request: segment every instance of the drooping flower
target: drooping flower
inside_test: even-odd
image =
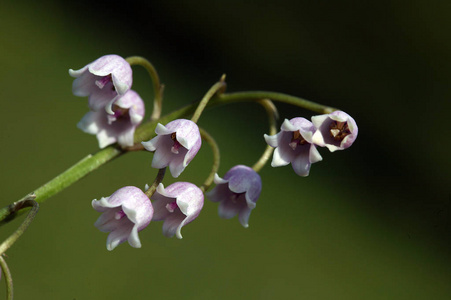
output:
[[[89,96],[89,105],[91,109],[95,111],[103,109],[119,95],[123,95],[132,87],[132,70],[130,64],[124,59],[117,55],[105,55],[91,63],[80,69],[75,71],[71,69],[69,71],[70,76],[77,78],[73,81],[72,90],[74,95],[82,97]]]
[[[92,111],[88,112],[77,125],[81,130],[87,133],[92,134],[97,136],[99,147],[103,148],[116,142],[123,147],[129,146],[133,146],[134,142],[134,133],[136,128],[142,121],[145,113],[144,102],[136,92],[130,89],[127,93],[115,100],[112,106],[112,110],[113,114],[108,114],[106,110]]]
[[[314,116],[312,118],[312,122],[317,129],[312,138],[312,142],[322,147],[327,147],[332,152],[345,149],[351,146],[357,137],[358,133],[358,128],[354,119],[346,113],[342,111],[335,111],[329,114]]]
[[[322,160],[322,158],[312,141],[312,136],[315,131],[315,128],[311,122],[304,118],[299,117],[289,120],[285,119],[281,127],[281,131],[275,135],[270,136],[265,134],[264,137],[267,143],[272,147],[276,148],[273,155],[271,166],[275,167],[284,166],[291,163],[295,173],[301,176],[308,176],[311,164]]]
[[[203,206],[204,200],[203,192],[194,184],[187,182],[176,182],[165,188],[161,182],[150,199],[154,200],[153,205],[155,211],[153,219],[155,221],[164,220],[163,227],[163,234],[168,237],[171,237],[175,235],[180,239],[182,238],[181,231],[182,227],[191,222],[198,216]]]
[[[246,228],[248,227],[248,222],[251,211],[256,207],[256,203],[261,192],[262,184],[260,176],[252,168],[242,165],[237,165],[229,170],[222,179],[215,173],[214,183],[217,185],[209,192],[205,195],[213,202],[219,202],[218,213],[221,218],[229,219],[238,214],[238,218],[241,224]]]
[[[107,239],[107,249],[111,251],[120,244],[127,240],[130,245],[135,248],[141,248],[141,243],[138,234],[138,232],[144,229],[151,222],[154,210],[149,199],[140,188],[132,186],[126,186],[116,191],[109,197],[104,197],[99,200],[94,199],[91,204],[95,210],[103,213],[94,224],[101,232],[110,232]]]
[[[160,169],[168,166],[173,177],[178,177],[195,156],[201,147],[201,136],[197,124],[189,120],[183,119],[178,119],[168,123],[166,126],[158,123],[155,131],[157,136],[146,142],[142,142],[142,145],[149,151],[155,151],[151,167]]]

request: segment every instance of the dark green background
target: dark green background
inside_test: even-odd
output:
[[[27,232],[7,253],[14,279],[16,299],[451,299],[450,275],[451,199],[450,188],[449,71],[451,66],[450,1],[409,1],[173,1],[105,2],[75,1],[65,3],[56,1],[24,2],[3,1],[0,5],[0,88],[1,109],[0,128],[1,207],[35,189],[98,147],[95,138],[81,132],[75,125],[87,111],[87,100],[72,95],[68,68],[78,69],[104,54],[143,55],[155,64],[166,87],[164,113],[200,98],[223,73],[227,73],[228,91],[271,90],[299,96],[343,109],[355,118],[359,126],[359,138],[349,150],[333,153],[321,148],[324,161],[313,165],[309,178],[296,177],[290,166],[276,169],[267,166],[261,171],[263,190],[256,209],[252,212],[248,229],[242,228],[237,219],[223,220],[217,217],[217,205],[207,201],[199,218],[183,229],[184,240],[165,238],[161,233],[161,222],[156,222],[140,233],[143,248],[134,250],[125,243],[110,253],[105,248],[106,235],[92,226],[98,215],[91,207],[91,199],[105,197],[124,185],[143,186],[154,179],[150,153],[133,153],[110,163],[46,202]],[[254,103],[207,110],[198,123],[213,134],[221,147],[222,157],[220,175],[236,164],[253,164],[265,146],[262,135],[267,132],[267,121],[263,110]],[[179,179],[200,184],[208,172],[212,154],[205,146]],[[151,84],[145,71],[136,66],[134,87],[149,104],[152,97]],[[311,112],[278,104],[281,120],[298,116],[311,117]],[[0,237],[5,239],[20,223],[16,221],[1,228]],[[164,185],[175,181],[169,175]],[[2,281],[0,287],[1,298],[5,288]]]

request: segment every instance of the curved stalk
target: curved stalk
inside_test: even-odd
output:
[[[25,231],[31,223],[38,211],[40,205],[36,201],[32,200],[35,196],[30,194],[29,199],[19,201],[11,205],[10,210],[10,214],[14,214],[24,208],[31,207],[31,209],[28,215],[16,231],[5,240],[0,246],[0,255],[1,255],[14,244],[17,240]]]
[[[200,188],[204,193],[209,188],[212,183],[214,179],[214,177],[217,172],[219,168],[220,160],[220,153],[219,148],[216,142],[212,136],[206,131],[202,128],[199,128],[201,135],[202,139],[203,139],[211,146],[213,154],[213,165],[209,175]]]
[[[3,255],[0,255],[0,265],[2,270],[5,277],[6,287],[6,295],[8,300],[12,300],[13,298],[13,282],[12,278],[11,273],[5,260],[3,257]]]
[[[267,99],[293,105],[315,112],[323,114],[327,114],[332,112],[338,109],[310,101],[302,98],[289,95],[281,93],[262,91],[250,91],[246,92],[225,93],[215,96],[210,103],[211,106],[216,105],[226,104],[235,102],[250,101],[258,101],[262,99]]]
[[[158,74],[154,66],[146,59],[142,57],[138,56],[127,57],[126,60],[130,65],[139,65],[145,68],[148,72],[151,78],[153,83],[154,93],[154,106],[150,120],[156,120],[160,117],[162,109],[162,102],[164,86],[160,82]]]
[[[276,108],[273,103],[269,100],[265,99],[257,102],[262,105],[266,111],[268,115],[269,125],[270,125],[269,132],[270,135],[274,135],[277,133],[276,126],[276,120],[278,117],[278,113]],[[264,152],[260,158],[254,165],[252,168],[254,171],[259,172],[267,162],[271,156],[272,152],[273,152],[274,148],[268,145],[267,145]]]
[[[163,180],[165,175],[166,167],[165,168],[159,169],[158,173],[154,181],[150,187],[145,191],[145,194],[150,198],[155,192],[157,187]]]
[[[220,93],[224,91],[226,86],[225,79],[225,75],[223,75],[220,80],[220,81],[214,84],[205,95],[200,102],[191,120],[192,121],[196,123],[200,117],[200,116],[210,100],[215,94]]]

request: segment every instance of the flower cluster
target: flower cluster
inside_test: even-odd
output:
[[[271,166],[276,167],[287,165],[291,163],[296,174],[300,176],[308,176],[310,171],[311,164],[323,160],[315,146],[326,147],[332,152],[350,147],[356,138],[358,133],[358,128],[354,119],[346,113],[341,111],[336,111],[326,115],[313,116],[311,122],[304,118],[300,117],[294,118],[290,120],[285,119],[281,127],[281,131],[275,135],[270,136],[265,134],[264,137],[268,145],[275,149]]]
[[[91,63],[80,69],[75,71],[70,69],[69,74],[77,79],[73,80],[72,90],[74,95],[82,97],[88,96],[90,112],[87,113],[77,125],[83,131],[90,134],[96,135],[100,149],[117,142],[124,147],[133,145],[133,141],[135,129],[142,121],[145,113],[143,101],[137,93],[130,89],[132,85],[132,72],[130,64],[120,56],[114,55],[105,55]]]
[[[204,199],[202,191],[196,186],[188,182],[177,182],[165,188],[161,182],[156,191],[151,198],[154,202],[152,203],[149,198],[141,189],[131,186],[124,187],[113,193],[110,197],[102,198],[99,200],[93,199],[92,204],[93,208],[102,214],[94,224],[101,232],[110,232],[107,239],[107,249],[111,251],[121,243],[127,241],[132,247],[141,248],[141,243],[137,233],[147,227],[151,221],[164,221],[163,226],[163,234],[168,237],[176,236],[181,239],[181,228],[195,219],[199,214],[203,206]]]
[[[101,231],[109,233],[107,240],[107,249],[112,250],[120,244],[126,241],[133,247],[138,248],[142,246],[137,233],[145,228],[153,221],[163,221],[162,231],[165,236],[182,238],[181,229],[197,218],[201,211],[204,203],[204,193],[213,181],[216,186],[205,194],[212,202],[218,202],[218,213],[221,218],[229,219],[236,216],[243,227],[248,227],[251,211],[255,208],[262,189],[262,180],[257,172],[262,167],[239,165],[232,167],[222,178],[216,173],[218,163],[213,169],[210,176],[201,188],[190,182],[175,182],[165,188],[161,181],[167,167],[174,178],[179,177],[198,152],[202,144],[202,138],[206,137],[211,145],[211,141],[204,131],[202,136],[196,123],[200,114],[197,109],[192,119],[176,119],[164,125],[159,122],[155,127],[155,136],[148,141],[137,143],[133,149],[143,148],[153,153],[152,167],[160,170],[152,187],[146,187],[145,191],[133,186],[128,186],[121,188],[108,197],[92,200],[92,205],[95,210],[102,213],[94,225]],[[79,128],[88,133],[96,135],[101,149],[116,142],[123,147],[134,146],[134,132],[143,119],[145,110],[143,101],[136,92],[130,89],[133,81],[131,67],[128,61],[116,55],[106,55],[76,71],[69,70],[70,75],[76,78],[73,83],[73,93],[77,96],[88,96],[90,110],[78,124]],[[332,152],[350,147],[357,137],[358,129],[355,120],[341,110],[329,114],[314,116],[311,121],[301,117],[283,121],[280,132],[274,135],[264,135],[267,144],[275,149],[271,165],[277,167],[291,164],[296,174],[303,176],[308,176],[311,164],[323,160],[315,146],[326,147]],[[271,102],[268,110],[274,119],[275,108]],[[219,92],[224,83],[222,78],[215,86]],[[269,157],[269,152],[260,159],[263,166]],[[200,112],[206,106],[199,104]]]

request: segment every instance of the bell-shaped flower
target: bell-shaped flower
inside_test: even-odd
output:
[[[108,250],[112,250],[120,244],[127,240],[130,245],[135,248],[141,248],[141,243],[138,234],[138,232],[144,229],[151,222],[154,210],[149,199],[140,188],[128,186],[120,189],[115,192],[109,197],[104,197],[99,200],[94,199],[91,204],[95,210],[102,213],[94,225],[102,232],[111,232],[108,236],[106,245]]]
[[[273,167],[285,166],[291,163],[295,173],[301,176],[308,176],[311,164],[322,160],[322,158],[312,141],[312,137],[315,129],[312,123],[304,118],[298,117],[290,120],[285,119],[281,127],[281,131],[275,135],[270,136],[265,134],[264,137],[268,145],[275,148],[271,165]]]
[[[89,96],[89,105],[92,110],[96,111],[104,108],[117,97],[125,94],[132,87],[132,70],[130,64],[123,58],[117,55],[106,55],[101,57],[93,62],[78,70],[69,70],[69,75],[77,79],[73,80],[72,90],[74,95],[82,97]]]
[[[246,228],[248,227],[248,222],[251,211],[256,207],[256,203],[259,197],[262,187],[261,177],[252,168],[242,165],[237,165],[229,170],[222,179],[215,173],[214,182],[217,185],[205,195],[213,202],[219,202],[218,213],[221,218],[229,219],[238,214],[238,218],[241,224]]]
[[[123,147],[129,146],[133,146],[134,142],[134,133],[136,128],[142,121],[145,113],[144,102],[136,92],[132,90],[130,90],[115,101],[112,106],[112,114],[107,113],[105,109],[97,111],[91,111],[87,113],[77,125],[81,130],[87,133],[92,134],[97,136],[99,147],[103,148],[116,142]]]
[[[342,111],[335,111],[329,114],[314,116],[312,118],[312,122],[317,129],[312,138],[313,143],[319,146],[328,148],[332,152],[338,150],[342,150],[351,146],[357,137],[358,133],[358,128],[354,119],[346,113]]]
[[[163,234],[168,237],[177,236],[177,238],[182,239],[181,231],[182,227],[191,222],[198,216],[203,206],[204,200],[203,192],[194,184],[187,182],[176,182],[165,188],[161,182],[150,199],[154,200],[153,205],[155,213],[154,214],[153,220],[156,221],[164,220],[163,227]]]
[[[155,131],[157,136],[146,142],[142,142],[142,145],[149,151],[155,151],[151,167],[160,169],[169,166],[171,174],[174,178],[178,177],[195,156],[201,147],[201,136],[197,124],[189,120],[183,119],[178,119],[168,123],[166,126],[158,123]]]

